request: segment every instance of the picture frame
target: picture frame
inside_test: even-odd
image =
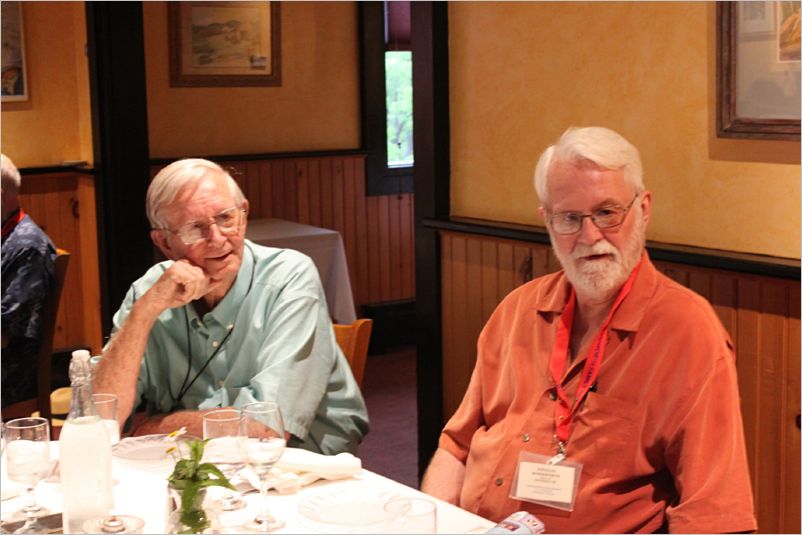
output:
[[[799,32],[790,35],[782,30],[798,22],[799,8],[799,2],[773,1],[760,2],[761,6],[756,6],[754,2],[738,2],[717,2],[717,136],[727,138],[738,138],[800,141],[800,81]]]
[[[276,1],[222,2],[202,1],[168,2],[168,24],[170,60],[170,87],[226,87],[249,86],[281,86],[280,29],[280,3]]]
[[[0,15],[2,22],[1,34],[2,38],[2,85],[0,85],[0,102],[20,102],[29,100],[29,89],[25,56],[23,18],[21,1],[6,1],[1,4],[2,11]]]

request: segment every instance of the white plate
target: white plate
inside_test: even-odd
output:
[[[176,446],[175,440],[168,440],[166,434],[158,434],[124,438],[112,448],[113,455],[117,458],[132,462],[158,464],[174,462],[174,458],[166,452],[170,448]],[[185,435],[178,440],[188,440],[192,438]],[[187,452],[185,451],[182,457],[186,457]]]
[[[298,508],[299,520],[308,527],[320,533],[380,533],[384,531],[386,516],[383,507],[389,500],[399,497],[394,491],[364,487],[355,487],[336,491],[324,491],[308,497],[301,501]]]

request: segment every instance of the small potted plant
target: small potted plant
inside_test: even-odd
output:
[[[207,440],[189,440],[179,441],[180,436],[186,432],[185,427],[168,435],[169,440],[175,441],[176,445],[171,447],[166,451],[176,459],[174,470],[167,480],[170,493],[177,503],[180,496],[180,506],[168,521],[172,532],[177,533],[201,533],[210,526],[210,521],[202,506],[207,487],[219,486],[235,490],[224,474],[212,463],[202,462],[203,454]],[[186,446],[188,450],[188,458],[183,458],[182,445]]]

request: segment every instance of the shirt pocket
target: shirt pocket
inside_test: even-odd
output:
[[[631,472],[635,462],[637,448],[642,439],[637,432],[638,409],[637,404],[592,392],[589,392],[575,418],[575,425],[568,442],[567,451],[568,460],[583,463],[583,471],[589,474],[602,477],[614,475],[618,476]]]

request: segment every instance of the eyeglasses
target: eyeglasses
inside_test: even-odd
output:
[[[619,205],[610,205],[599,208],[590,213],[568,211],[551,214],[548,219],[549,224],[555,233],[565,235],[577,233],[581,230],[585,218],[590,218],[596,227],[602,230],[614,228],[622,224],[635,201],[640,196],[639,192],[625,208]]]
[[[166,228],[162,229],[174,233],[186,245],[192,245],[206,238],[207,238],[211,224],[215,224],[222,233],[230,233],[238,230],[241,220],[240,214],[245,212],[245,210],[236,206],[231,208],[224,210],[215,215],[204,220],[193,221],[183,225],[176,230]]]

